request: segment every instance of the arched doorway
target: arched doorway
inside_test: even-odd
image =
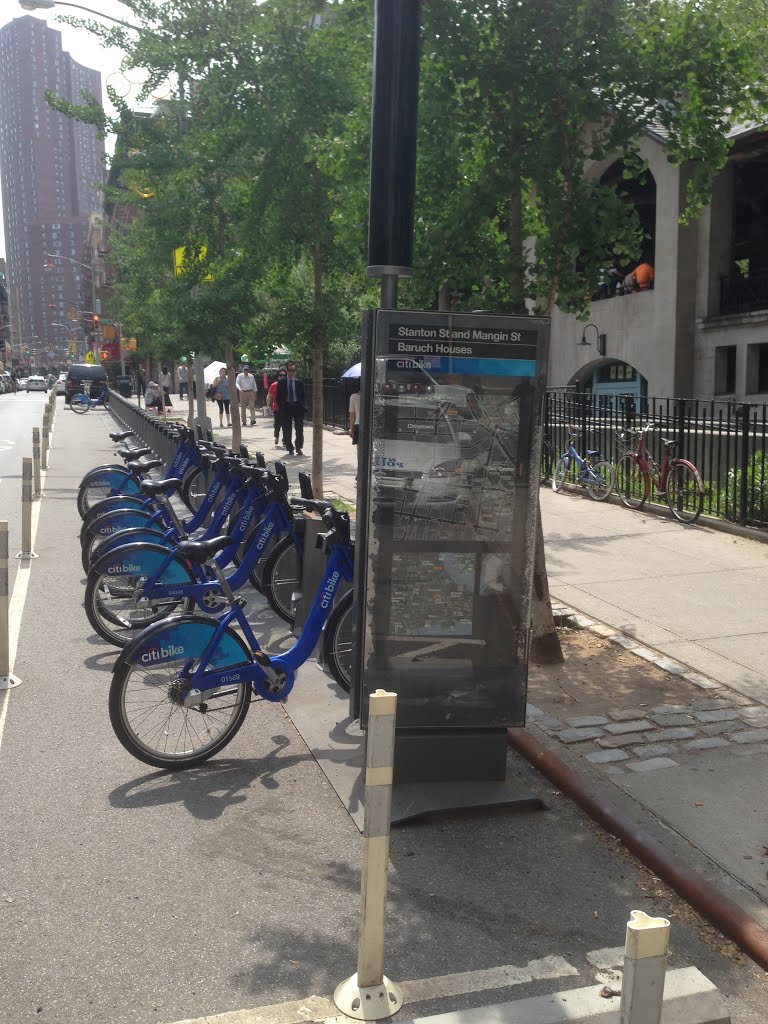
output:
[[[597,397],[599,406],[611,407],[616,405],[615,399],[620,396],[647,397],[647,379],[632,365],[616,359],[603,359],[594,361],[579,369],[569,383],[574,386],[577,393],[591,394]]]

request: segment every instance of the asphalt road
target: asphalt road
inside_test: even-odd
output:
[[[279,705],[255,705],[235,742],[206,766],[175,775],[148,769],[123,751],[110,730],[106,699],[114,650],[91,634],[82,607],[83,583],[76,538],[79,522],[73,500],[78,480],[89,466],[109,459],[109,414],[98,411],[79,418],[59,410],[52,469],[48,477],[15,670],[24,683],[0,699],[5,725],[0,748],[0,909],[3,946],[0,970],[0,1023],[36,1021],[75,1024],[169,1022],[330,993],[355,967],[361,839],[355,826]],[[673,915],[671,967],[696,965],[726,993],[735,1024],[764,1022],[765,990],[762,972],[721,955],[722,939],[704,934],[677,903],[668,901],[647,873],[623,855],[572,805],[526,766],[512,762],[512,768],[547,806],[538,812],[422,820],[393,833],[386,973],[396,980],[421,979],[559,956],[567,963],[567,976],[444,998],[434,996],[404,1007],[401,1018],[596,983],[598,971],[588,958],[589,952],[622,945],[630,909]],[[253,601],[252,616],[274,643],[284,630]]]

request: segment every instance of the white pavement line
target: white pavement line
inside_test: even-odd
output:
[[[553,955],[531,961],[523,968],[507,965],[489,969],[466,972],[401,983],[404,998],[409,1002],[461,995],[494,989],[511,987],[536,981],[578,975],[579,971],[560,956]],[[306,1021],[321,1021],[325,1024],[349,1024],[349,1018],[335,1013],[336,1007],[331,998],[312,995],[303,1000],[234,1011],[175,1022],[173,1024],[301,1024]]]
[[[13,674],[23,611],[27,593],[32,563],[32,559],[23,559],[18,566],[12,595],[9,604],[9,672]],[[5,692],[4,700],[0,712],[0,751],[1,751],[11,691],[10,689]],[[32,545],[33,551],[39,522],[41,500],[33,502],[31,527]],[[44,471],[41,475],[41,488],[44,487],[46,473]]]

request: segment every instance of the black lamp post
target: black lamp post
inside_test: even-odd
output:
[[[587,339],[587,330],[592,329],[595,334],[595,343],[598,354],[601,356],[606,356],[606,344],[607,338],[606,334],[599,332],[599,328],[594,323],[587,323],[584,328],[581,339],[578,345],[581,347],[591,346],[592,342]]]

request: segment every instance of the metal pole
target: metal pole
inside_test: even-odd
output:
[[[620,1024],[660,1024],[662,1016],[667,953],[670,923],[666,918],[653,918],[642,911],[632,911],[626,930],[625,953],[620,1010]]]
[[[34,493],[37,497],[41,495],[40,449],[40,428],[33,428],[33,464],[34,486]]]
[[[366,752],[364,845],[361,878],[361,907],[357,973],[339,985],[334,992],[334,1003],[346,1015],[359,1020],[380,1020],[391,1016],[400,1009],[404,1000],[399,986],[384,976],[384,951],[391,810],[397,695],[378,689],[370,696]]]
[[[10,673],[9,601],[9,561],[8,521],[0,521],[0,690],[10,689],[20,684],[21,680]]]
[[[17,557],[22,558],[31,558],[36,556],[32,550],[32,478],[33,474],[32,459],[25,456],[22,461],[22,548]]]
[[[194,358],[194,366],[197,410],[196,425],[199,426],[205,437],[212,428],[211,422],[206,413],[206,408],[204,374],[204,358],[202,353],[198,352]]]

